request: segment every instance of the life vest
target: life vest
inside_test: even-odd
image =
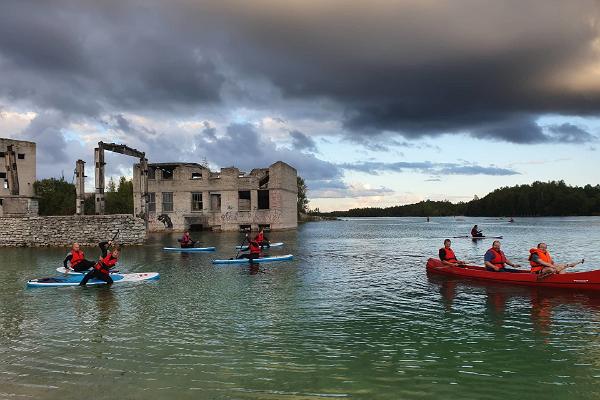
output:
[[[71,250],[71,255],[72,257],[70,261],[71,267],[72,268],[73,268],[77,265],[84,260],[84,254],[82,251],[78,250],[79,251]]]
[[[487,251],[491,251],[494,255],[494,257],[490,262],[495,266],[499,266],[497,267],[503,268],[507,260],[503,252],[501,251],[497,251],[493,248],[491,248]]]
[[[534,254],[537,254],[539,260],[548,263],[552,264],[553,262],[549,252],[545,252],[540,249],[536,248],[532,248],[530,251],[529,261],[531,266],[531,272],[534,273],[540,272],[545,266],[539,263],[533,261]]]
[[[264,240],[264,234],[261,232],[259,232],[256,237],[255,239],[259,244],[263,242]]]
[[[260,254],[261,250],[260,243],[259,243],[256,241],[253,240],[249,242],[249,249],[251,254]]]
[[[101,260],[95,265],[94,269],[105,274],[109,274],[111,268],[115,266],[118,260],[118,259],[113,257],[111,252],[108,255]]]
[[[189,235],[184,235],[181,240],[181,243],[184,244],[189,244],[191,241],[191,239]]]
[[[451,248],[445,248],[441,249],[445,251],[445,256],[443,261],[452,262],[456,262],[458,261],[455,255],[455,254]]]

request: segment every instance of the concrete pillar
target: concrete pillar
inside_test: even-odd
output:
[[[105,200],[104,196],[105,184],[105,177],[104,170],[105,166],[104,157],[104,150],[102,147],[94,148],[95,174],[95,215],[103,215],[105,210]]]
[[[140,213],[143,215],[146,222],[148,221],[148,213],[147,209],[148,197],[148,160],[143,157],[140,161],[140,196],[141,194],[140,203]]]
[[[84,201],[85,187],[85,162],[82,160],[77,160],[75,172],[76,177],[76,215],[84,215],[85,213]]]
[[[5,155],[5,165],[10,193],[11,195],[18,196],[19,194],[19,186],[18,173],[16,159],[16,154],[13,145],[7,145],[7,151]]]

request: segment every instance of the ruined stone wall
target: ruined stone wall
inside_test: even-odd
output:
[[[111,239],[118,230],[120,232],[116,241],[126,244],[142,244],[146,237],[145,223],[142,219],[128,215],[100,215],[78,216],[16,217],[0,217],[0,246],[5,247],[24,246],[29,247],[52,246],[67,246],[74,242],[87,246],[92,246],[101,241]]]

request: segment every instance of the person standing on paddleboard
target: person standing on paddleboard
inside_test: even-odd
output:
[[[85,286],[90,279],[94,278],[105,282],[112,285],[113,281],[110,275],[110,269],[114,267],[116,264],[120,255],[120,248],[116,245],[113,246],[113,241],[99,243],[102,251],[102,254],[99,260],[91,271],[86,274],[80,283],[80,286]],[[113,249],[109,253],[109,246]]]
[[[474,237],[482,237],[484,236],[481,230],[478,229],[478,225],[474,225],[474,226],[471,231],[471,236]]]
[[[580,261],[568,264],[555,264],[549,252],[548,253],[546,243],[539,243],[537,247],[530,249],[529,261],[531,266],[531,272],[542,275],[561,274],[565,273],[567,268],[570,268],[580,264],[584,263],[584,258]]]
[[[457,259],[454,252],[451,247],[451,239],[444,239],[444,247],[439,250],[439,257],[443,264],[449,266],[458,266],[465,265],[466,262]]]
[[[70,251],[67,255],[63,262],[63,266],[66,270],[70,269],[76,272],[86,271],[94,267],[95,262],[90,260],[85,259],[84,252],[80,248],[79,243],[73,243],[72,247]],[[70,267],[67,267],[67,263],[70,263]]]
[[[514,268],[520,268],[520,265],[514,263],[507,259],[505,255],[501,249],[501,242],[497,240],[493,242],[492,247],[486,252],[484,256],[484,260],[485,266],[488,271],[497,272],[517,272],[513,269],[506,269],[504,265],[508,265]]]

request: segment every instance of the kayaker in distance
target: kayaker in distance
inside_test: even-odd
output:
[[[192,240],[190,236],[189,231],[185,231],[181,239],[177,239],[180,243],[181,248],[190,248],[194,247],[195,243],[197,243],[197,241]]]
[[[239,255],[237,258],[240,259],[247,258],[245,259],[253,260],[259,258],[260,258],[262,250],[260,244],[255,240],[257,239],[251,239],[253,240],[249,240],[249,244],[248,249],[249,249],[249,253]],[[246,233],[246,238],[248,238],[248,236]]]
[[[266,236],[264,234],[264,228],[261,228],[258,233],[254,239],[260,246],[262,248],[266,247],[269,248],[270,246],[270,242]]]
[[[492,247],[485,253],[484,257],[484,261],[486,269],[490,271],[497,272],[517,272],[513,269],[506,269],[504,264],[506,264],[514,268],[520,268],[519,264],[512,263],[511,261],[507,259],[505,255],[501,249],[501,242],[497,240],[493,242]]]
[[[85,259],[84,252],[80,250],[80,246],[79,243],[73,243],[72,247],[70,251],[67,255],[63,262],[63,267],[66,269],[70,269],[76,272],[86,271],[94,267],[95,263],[96,262]],[[70,268],[67,267],[67,263],[70,263]]]
[[[454,252],[451,248],[451,239],[444,239],[444,247],[439,250],[439,257],[444,265],[453,266],[458,266],[465,265],[466,262],[457,259]]]
[[[584,259],[574,263],[566,264],[555,264],[547,249],[547,244],[542,242],[538,244],[537,248],[530,249],[529,261],[531,266],[531,272],[542,275],[561,274],[566,272],[566,269],[584,263]]]
[[[98,262],[95,264],[93,269],[85,275],[79,285],[84,287],[90,279],[95,278],[103,281],[111,285],[114,282],[110,276],[110,269],[114,267],[116,264],[120,255],[120,248],[116,245],[113,246],[113,241],[99,243],[102,251],[102,254]],[[109,252],[109,247],[113,250]]]
[[[471,232],[472,237],[483,237],[483,235],[482,231],[478,229],[478,225],[474,225],[471,231]]]

